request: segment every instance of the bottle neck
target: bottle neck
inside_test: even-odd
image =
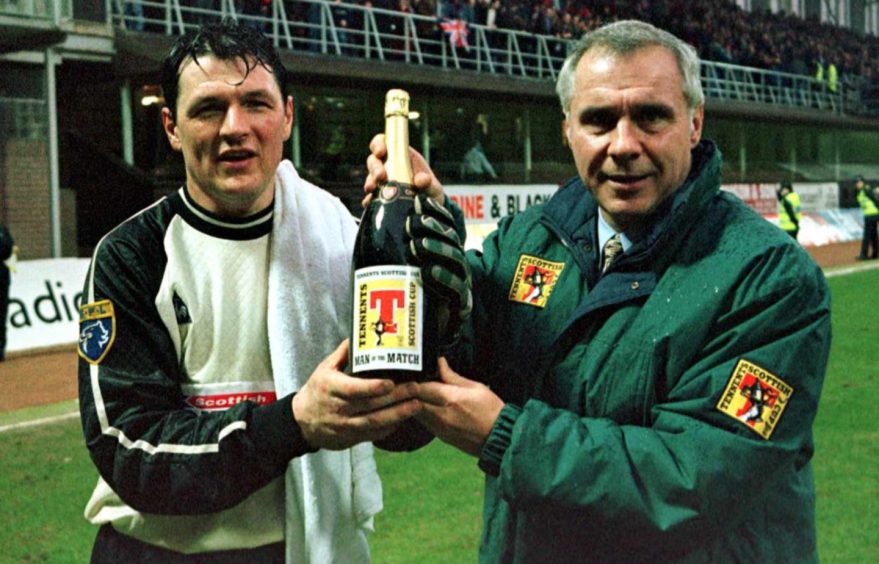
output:
[[[401,115],[391,115],[386,118],[385,138],[387,153],[387,159],[385,165],[389,181],[407,184],[411,184],[413,176],[409,156],[409,137],[408,118]]]

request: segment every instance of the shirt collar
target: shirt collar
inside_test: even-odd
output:
[[[610,239],[617,233],[606,221],[601,210],[599,208],[598,215],[598,249],[600,253],[609,239]],[[620,233],[620,238],[624,252],[628,250],[632,245],[632,241],[627,237],[625,233]]]

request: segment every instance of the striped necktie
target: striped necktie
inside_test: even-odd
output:
[[[604,262],[602,269],[602,275],[614,261],[623,251],[620,234],[618,233],[607,241],[603,248]]]

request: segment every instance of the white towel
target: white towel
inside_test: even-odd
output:
[[[351,303],[350,262],[357,227],[349,212],[338,199],[300,178],[292,163],[285,160],[279,165],[275,197],[269,278],[268,331],[272,367],[278,398],[300,389],[315,368],[349,333]],[[286,473],[286,532],[287,562],[299,564],[361,563],[370,561],[366,535],[372,531],[374,515],[382,509],[382,493],[370,443],[363,443],[345,451],[321,451],[292,459]]]

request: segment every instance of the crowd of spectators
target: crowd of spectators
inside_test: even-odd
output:
[[[634,18],[650,22],[683,38],[695,47],[703,59],[801,75],[816,76],[819,65],[826,71],[832,64],[840,80],[855,84],[879,83],[879,38],[873,35],[861,35],[849,29],[781,12],[745,11],[731,0],[333,0],[336,28],[347,43],[346,31],[362,29],[362,11],[345,8],[350,4],[425,16],[437,22],[428,29],[420,25],[419,34],[442,35],[439,22],[453,20],[485,26],[490,29],[508,29],[565,39],[576,39],[585,33],[612,21]],[[308,22],[314,35],[319,35],[320,4],[287,0],[288,12],[291,16]],[[245,15],[270,17],[271,0],[234,0],[239,10]],[[208,13],[218,8],[219,0],[183,0],[184,4],[199,9],[196,23],[202,23]],[[400,19],[386,18],[390,33],[402,33]],[[133,9],[141,13],[140,0],[128,0],[125,4],[126,14]],[[129,21],[129,28],[143,29],[142,15]],[[554,46],[556,50],[564,50],[560,42]],[[352,45],[359,40],[352,37]]]
[[[701,57],[708,60],[804,75],[815,76],[819,63],[826,69],[832,63],[841,77],[871,79],[879,77],[879,39],[873,35],[863,36],[849,29],[781,12],[775,13],[743,10],[730,0],[346,0],[352,3],[446,19],[456,19],[493,28],[510,29],[574,40],[584,33],[612,21],[633,18],[651,22],[685,39],[697,49]]]

